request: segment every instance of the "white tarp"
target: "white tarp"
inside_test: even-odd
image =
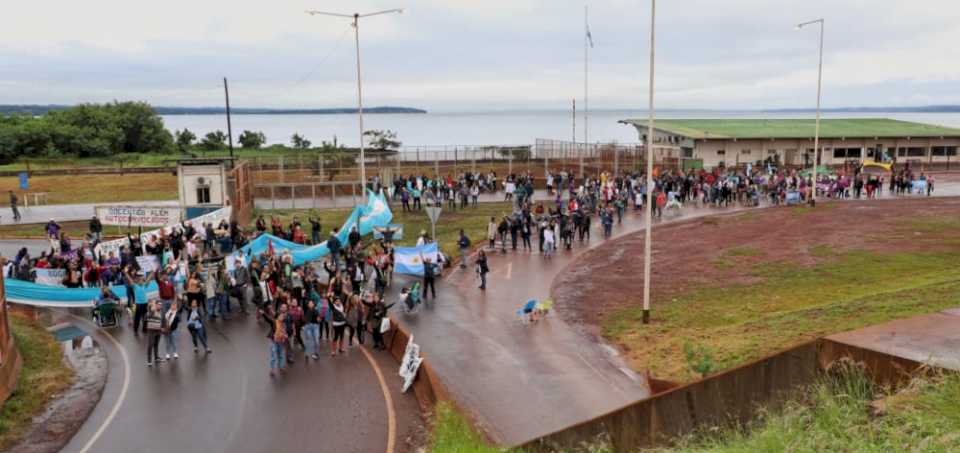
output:
[[[161,227],[177,223],[180,219],[180,210],[176,207],[146,206],[96,206],[95,211],[97,216],[103,225],[118,226],[130,226]]]

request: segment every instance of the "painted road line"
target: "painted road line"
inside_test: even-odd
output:
[[[385,381],[383,374],[378,365],[368,351],[363,346],[359,348],[373,368],[378,379],[383,393],[387,409],[388,417],[388,439],[386,453],[394,453],[396,437],[396,415],[392,398],[390,391]]]
[[[509,280],[510,278],[511,280],[512,268],[512,262],[507,264],[506,276],[505,278]]]
[[[108,332],[101,329],[100,333],[110,340],[120,352],[124,366],[124,377],[122,387],[118,398],[107,417],[98,429],[94,433],[83,447],[79,451],[79,453],[87,453],[92,447],[114,419],[124,401],[129,388],[131,371],[128,355],[124,347]],[[80,321],[86,325],[90,325],[86,319],[68,313],[68,315]]]

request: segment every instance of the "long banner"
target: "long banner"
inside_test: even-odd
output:
[[[232,211],[232,207],[228,206],[210,213],[199,216],[188,220],[199,230],[202,224],[207,223],[218,224],[223,220],[229,221]],[[98,244],[95,250],[98,256],[107,256],[110,252],[114,252],[114,256],[119,256],[120,247],[129,245],[129,239],[123,238],[114,240],[102,242]],[[162,232],[167,234],[171,232],[173,227],[177,226],[180,222],[174,222],[161,228],[145,232],[141,234],[141,244],[146,244],[152,235],[160,236]]]
[[[103,225],[118,226],[130,226],[161,227],[177,223],[180,219],[179,207],[139,206],[96,206],[95,211],[97,216]]]

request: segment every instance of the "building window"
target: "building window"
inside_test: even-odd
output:
[[[906,148],[906,157],[926,157],[926,152],[924,148],[915,147]]]
[[[833,152],[833,158],[836,159],[842,159],[846,158],[846,150],[841,148],[835,148]]]
[[[207,204],[211,203],[210,190],[210,186],[199,186],[196,188],[197,198],[197,204]]]
[[[718,156],[725,156],[725,150],[718,150],[717,153]]]
[[[957,146],[936,146],[931,148],[932,156],[957,156]]]
[[[862,152],[860,148],[835,148],[833,151],[833,156],[835,159],[860,158]]]
[[[744,155],[749,155],[751,154],[751,150],[747,149],[748,150],[741,150],[741,154]]]

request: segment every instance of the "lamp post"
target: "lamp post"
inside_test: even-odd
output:
[[[365,14],[353,13],[355,14],[347,14],[310,10],[306,11],[307,14],[329,16],[352,19],[352,25],[355,31],[357,78],[358,118],[359,123],[360,155],[361,184],[364,189],[366,187],[365,156],[363,114],[361,71],[361,65],[359,41],[359,19],[362,18],[391,13],[402,13],[405,9],[391,9]]]
[[[651,16],[649,62],[649,90],[647,147],[646,190],[646,201],[645,220],[646,224],[645,235],[645,245],[643,303],[642,322],[646,324],[650,323],[650,289],[652,249],[652,211],[654,180],[652,175],[653,165],[654,123],[655,118],[654,111],[654,74],[655,52],[655,22],[656,0],[651,0]]]
[[[816,111],[813,161],[812,179],[811,206],[815,206],[816,202],[817,178],[817,172],[819,145],[819,137],[821,113],[821,97],[822,75],[823,50],[824,30],[824,18],[817,19],[796,25],[796,30],[799,30],[808,25],[820,24],[819,54]]]

